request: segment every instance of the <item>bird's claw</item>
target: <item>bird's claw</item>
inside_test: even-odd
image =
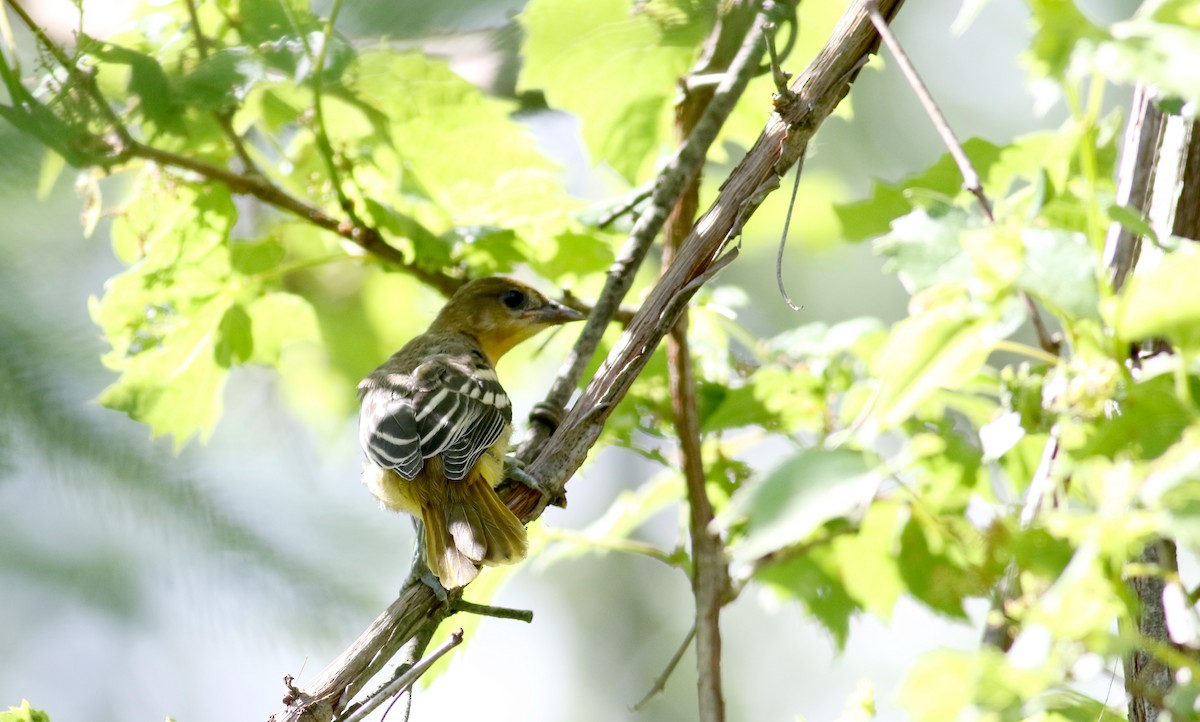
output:
[[[566,507],[566,495],[563,490],[550,488],[540,480],[525,471],[523,462],[508,454],[505,458],[505,476],[541,494],[546,500],[547,504],[562,508]]]

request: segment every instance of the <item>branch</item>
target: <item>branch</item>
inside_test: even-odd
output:
[[[696,635],[696,629],[693,625],[662,672],[655,680],[652,686],[639,702],[632,707],[633,711],[639,711],[655,696],[665,690],[666,683],[686,652]]]
[[[865,58],[877,48],[878,38],[868,22],[863,0],[858,0],[845,14],[822,52],[793,86],[799,100],[778,108],[754,146],[722,186],[717,198],[686,239],[677,258],[633,318],[617,346],[555,434],[544,445],[526,439],[520,454],[533,460],[525,471],[560,489],[582,463],[612,408],[625,394],[657,344],[670,329],[713,265],[729,262],[730,254],[719,255],[732,237],[736,220],[748,218],[765,197],[764,190],[795,162],[818,127],[847,93]],[[439,623],[449,611],[450,600],[438,600],[427,585],[411,579],[388,609],[308,686],[309,691],[293,695],[271,719],[278,721],[328,722],[412,635],[425,625]],[[711,140],[753,72],[753,67],[743,74],[731,70],[720,85],[692,134],[659,178],[673,189],[657,186],[651,206],[636,225],[630,243],[635,246],[648,233],[651,240],[693,172],[697,171]],[[613,269],[574,355],[582,358],[578,379],[600,336],[585,342],[591,328],[602,332],[628,286],[639,259],[625,254]],[[521,486],[501,487],[502,497],[524,522],[537,518],[545,506],[539,493]],[[882,10],[890,18],[904,0],[884,0]],[[751,50],[740,54],[733,67],[742,69],[743,54],[753,56],[755,66],[761,53]],[[572,374],[570,362],[559,378]],[[567,385],[565,400],[577,381]]]
[[[689,511],[694,607],[693,633],[696,640],[697,690],[699,717],[702,722],[724,722],[725,704],[722,690],[720,612],[729,597],[729,576],[721,537],[709,529],[714,513],[706,488],[706,475],[703,463],[696,383],[688,341],[688,317],[685,310],[674,325],[667,340],[669,384]],[[704,54],[693,73],[728,73],[737,47],[758,46],[758,36],[762,36],[774,66],[775,60],[767,19],[761,12],[761,2],[734,3],[723,15],[709,37]],[[698,173],[680,197],[664,226],[663,267],[669,269],[693,226],[699,203],[700,177]],[[676,135],[682,143],[690,136],[712,98],[711,85],[688,90],[688,83],[680,83],[683,90],[676,106]]]
[[[933,124],[936,130],[955,161],[963,178],[963,187],[976,196],[989,221],[994,222],[991,206],[983,190],[980,178],[935,101],[885,20],[878,10],[875,2],[870,2],[868,8],[872,23],[880,34],[884,43],[895,57],[898,66],[904,75]]]
[[[1150,91],[1140,83],[1135,90],[1122,144],[1116,204],[1123,207],[1131,207],[1139,213],[1145,213],[1148,209],[1163,117],[1162,112],[1155,107]],[[1136,263],[1140,248],[1140,236],[1116,221],[1109,225],[1104,251],[1104,261],[1114,291],[1119,291]]]
[[[154,162],[165,167],[190,171],[206,179],[224,184],[234,193],[254,197],[274,207],[292,214],[306,222],[339,235],[369,253],[396,266],[415,278],[447,295],[451,294],[464,282],[445,273],[427,270],[408,261],[400,250],[389,244],[375,228],[338,219],[328,214],[323,210],[289,194],[281,188],[257,173],[239,173],[190,157],[131,140],[126,149],[130,156]]]
[[[384,701],[402,692],[407,689],[436,662],[453,648],[461,644],[463,640],[463,630],[459,629],[445,642],[433,652],[392,681],[376,693],[371,699],[345,718],[342,722],[360,722]]]

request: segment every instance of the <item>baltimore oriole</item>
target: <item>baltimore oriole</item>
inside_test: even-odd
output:
[[[549,326],[582,319],[583,315],[543,296],[533,288],[510,278],[492,277],[466,283],[450,298],[425,333],[411,340],[360,383],[360,442],[366,455],[362,480],[385,507],[415,515],[424,523],[425,563],[444,587],[452,589],[468,584],[478,573],[479,564],[510,564],[526,556],[528,542],[523,524],[502,502],[493,488],[504,479],[504,459],[511,433],[512,405],[496,375],[495,364],[511,348]]]

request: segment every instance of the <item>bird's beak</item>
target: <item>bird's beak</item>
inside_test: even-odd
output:
[[[555,301],[547,301],[547,303],[539,308],[527,311],[526,315],[540,324],[552,325],[587,319],[585,315]]]

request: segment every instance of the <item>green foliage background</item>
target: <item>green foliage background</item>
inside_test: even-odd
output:
[[[0,463],[2,601],[0,700],[28,698],[59,720],[269,714],[282,692],[278,678],[322,666],[387,602],[408,565],[407,523],[376,511],[358,482],[352,414],[356,381],[426,324],[442,297],[421,278],[516,273],[593,298],[628,226],[596,227],[605,208],[650,178],[669,147],[676,80],[692,66],[716,4],[675,0],[535,0],[519,3],[391,4],[219,0],[195,5],[202,41],[185,2],[139,6],[118,30],[94,38],[86,22],[74,48],[117,113],[109,118],[79,76],[43,80],[53,61],[25,34],[4,54],[7,235],[0,248]],[[1131,647],[1129,576],[1157,572],[1130,564],[1147,541],[1164,536],[1196,550],[1200,297],[1192,288],[1200,266],[1193,244],[1154,228],[1156,260],[1115,293],[1100,257],[1112,221],[1145,230],[1146,220],[1114,204],[1113,176],[1129,84],[1152,82],[1169,108],[1195,111],[1200,14],[1185,0],[1096,5],[1031,0],[1023,10],[966,2],[951,33],[954,5],[904,7],[897,27],[963,137],[996,209],[987,221],[892,70],[873,64],[811,150],[784,275],[805,310],[790,315],[768,281],[785,199],[778,193],[747,226],[744,257],[698,298],[692,320],[710,490],[743,593],[725,617],[731,718],[832,717],[846,704],[846,719],[1096,719],[1114,662]],[[474,595],[537,610],[533,628],[489,620],[420,701],[416,714],[521,719],[623,719],[685,633],[692,610],[664,363],[657,361],[614,415],[592,462],[571,485],[571,506],[535,528],[536,555],[519,569],[487,574]],[[379,230],[402,258],[397,264],[202,175],[208,167],[244,169],[336,219]],[[706,198],[767,120],[771,82],[758,78],[731,119],[706,169]],[[522,410],[535,401],[571,340],[567,332],[515,352],[500,371]],[[1008,654],[977,644],[988,595],[1015,569],[1018,591],[1006,608],[1019,634]],[[804,4],[790,68],[798,70],[824,41],[845,4]],[[1018,523],[1019,506],[1052,436],[1061,450],[1049,474],[1059,498],[1029,525]],[[661,720],[694,718],[688,668],[643,715]],[[1061,359],[1035,347],[1023,294],[1035,301],[1064,342]],[[1196,627],[1188,579],[1170,576],[1175,622]],[[1132,346],[1156,338],[1170,349],[1135,368],[1126,363]],[[1190,718],[1195,683],[1185,680],[1169,700],[1180,720]],[[150,692],[131,695],[127,680],[146,680]],[[206,164],[180,171],[179,156]],[[634,294],[654,283],[648,267]],[[1169,661],[1193,669],[1187,652]]]

